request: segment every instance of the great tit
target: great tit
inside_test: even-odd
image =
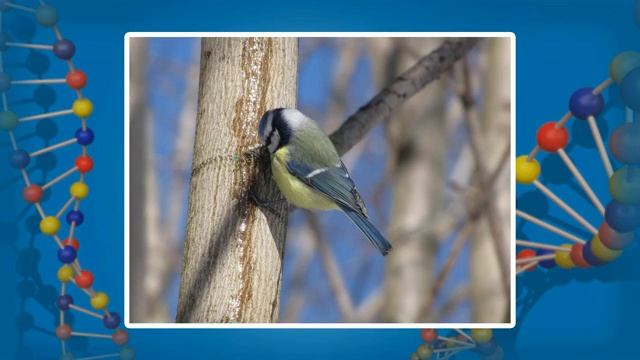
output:
[[[279,108],[267,111],[261,118],[258,131],[262,144],[267,147],[271,155],[271,164],[272,174],[277,185],[288,201],[300,208],[324,210],[338,209],[345,213],[384,256],[391,250],[391,245],[369,220],[365,205],[348,172],[331,141],[315,121],[295,109]]]

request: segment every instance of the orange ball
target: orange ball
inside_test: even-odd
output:
[[[129,340],[129,336],[126,330],[118,329],[112,334],[112,339],[115,344],[120,346],[126,344]]]
[[[436,329],[422,329],[421,332],[421,336],[425,342],[430,343],[436,340],[438,336],[437,331]]]
[[[63,341],[68,339],[71,335],[72,330],[70,326],[67,324],[62,324],[57,327],[55,331],[56,337]]]
[[[537,142],[541,149],[550,152],[555,152],[563,148],[567,145],[569,137],[567,129],[563,127],[556,127],[556,122],[547,122],[541,126],[538,130],[537,135]]]
[[[27,202],[32,203],[36,203],[40,201],[42,197],[44,192],[42,188],[37,185],[33,184],[24,188],[22,193],[23,197]]]
[[[78,287],[83,288],[87,288],[91,287],[94,281],[94,278],[92,273],[86,270],[82,270],[75,278],[75,281]]]
[[[72,247],[77,251],[79,248],[79,242],[74,238],[67,238],[63,241],[63,245]]]
[[[590,267],[590,263],[586,261],[583,256],[583,244],[581,244],[577,243],[572,246],[570,254],[570,257],[574,264],[578,266],[579,267],[585,268]]]
[[[90,156],[85,155],[81,155],[76,158],[75,163],[76,166],[81,173],[86,173],[92,170],[93,166],[93,161]]]
[[[517,253],[517,259],[523,259],[535,257],[537,255],[535,251],[531,249],[524,249]],[[537,266],[533,266],[526,270],[527,271],[535,271]],[[527,265],[518,265],[522,267]]]
[[[66,76],[66,82],[68,86],[72,88],[77,90],[81,89],[85,87],[87,82],[87,77],[85,73],[82,71],[77,69],[69,72]]]

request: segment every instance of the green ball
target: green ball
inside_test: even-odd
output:
[[[614,57],[610,64],[610,76],[616,83],[620,84],[628,72],[636,68],[640,67],[640,53],[633,51],[626,51],[621,53]]]
[[[419,359],[422,360],[427,360],[431,359],[432,354],[432,350],[429,346],[428,344],[423,344],[416,350],[416,354],[417,354]]]
[[[624,166],[616,171],[609,180],[609,190],[613,198],[617,201],[624,204],[640,204],[640,167],[632,167]]]
[[[3,111],[1,112],[0,113],[0,128],[9,131],[13,130],[18,124],[18,117],[14,112],[10,111]]]

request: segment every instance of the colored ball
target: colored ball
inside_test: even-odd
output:
[[[582,255],[585,260],[592,266],[601,266],[605,264],[606,262],[595,256],[595,255],[592,250],[592,246],[591,245],[592,241],[590,239],[582,248]]]
[[[430,360],[433,352],[431,348],[430,348],[428,344],[422,344],[422,345],[418,347],[415,353],[417,354],[419,359],[422,360]]]
[[[556,266],[555,258],[554,258],[547,260],[543,260],[539,262],[539,265],[544,268],[548,269],[552,268]],[[543,250],[545,249],[538,251],[538,256],[540,256],[554,254],[554,251],[550,250]]]
[[[7,42],[9,42],[9,38],[10,39],[7,33],[1,32],[0,33],[0,51],[2,51],[6,50],[7,46]]]
[[[63,60],[67,60],[71,59],[74,55],[76,51],[75,46],[72,42],[66,39],[62,39],[56,41],[53,46],[54,55]]]
[[[66,294],[64,295],[60,295],[56,300],[56,305],[60,310],[65,311],[69,309],[70,305],[74,303],[73,299],[70,295]]]
[[[6,92],[11,86],[11,77],[5,72],[0,72],[0,92]]]
[[[14,151],[10,154],[9,159],[10,165],[16,169],[23,169],[27,167],[29,165],[31,157],[30,156],[25,150],[19,149]]]
[[[540,165],[537,160],[533,159],[529,161],[527,155],[522,155],[517,158],[515,166],[516,172],[516,181],[521,184],[530,184],[534,182],[538,177],[540,175],[541,169]]]
[[[55,331],[56,337],[63,341],[68,339],[71,335],[72,330],[70,326],[67,324],[62,324],[57,327]]]
[[[576,266],[572,260],[571,257],[570,252],[557,250],[556,252],[555,250],[555,263],[556,263],[558,267],[565,269],[570,269],[575,267]],[[562,247],[564,248],[571,249],[573,245],[569,244],[563,244]]]
[[[84,289],[91,287],[94,281],[94,279],[93,274],[89,271],[85,270],[81,270],[80,274],[76,275],[75,280],[76,284],[81,288],[86,288]]]
[[[640,204],[640,168],[624,166],[618,169],[609,179],[609,191],[614,199],[620,203],[629,204]]]
[[[577,266],[582,268],[586,268],[590,267],[590,263],[586,261],[583,256],[583,249],[584,245],[583,244],[575,243],[577,244],[573,244],[572,249],[571,247],[570,257],[573,263]]]
[[[0,128],[6,130],[6,131],[10,131],[16,128],[19,122],[17,114],[11,111],[6,110],[0,112]]]
[[[628,107],[637,112],[640,112],[640,67],[630,71],[623,79],[620,85],[620,90],[621,98],[624,104]]]
[[[585,120],[590,116],[594,116],[595,117],[600,114],[604,107],[604,97],[600,94],[592,94],[593,88],[586,87],[575,91],[572,95],[569,102],[569,108],[575,117]]]
[[[120,315],[114,312],[109,312],[109,314],[104,315],[103,319],[103,323],[106,328],[110,329],[114,329],[118,327],[120,325],[121,321]]]
[[[93,166],[93,162],[92,158],[86,155],[82,155],[77,157],[75,161],[75,165],[80,173],[86,173],[92,170]]]
[[[90,302],[92,307],[97,310],[101,310],[105,309],[108,305],[109,301],[109,298],[106,293],[102,292],[97,292],[91,297]]]
[[[610,64],[610,76],[616,83],[620,84],[625,76],[632,70],[636,68],[640,67],[640,53],[633,51],[626,51],[619,54],[614,57]]]
[[[58,280],[65,283],[73,279],[73,274],[74,276],[73,270],[70,266],[66,265],[65,265],[61,267],[60,267],[57,273]]]
[[[472,329],[471,332],[471,337],[479,344],[483,344],[487,343],[492,340],[493,336],[492,330],[490,329]]]
[[[517,253],[517,259],[522,259],[531,258],[537,256],[537,252],[531,249],[523,249]],[[536,269],[537,263],[536,266],[532,266],[525,271],[535,271]],[[524,265],[520,265],[520,267],[528,266],[526,264]]]
[[[64,246],[69,246],[73,247],[76,252],[78,251],[79,247],[79,242],[74,238],[67,238],[62,242]]]
[[[90,116],[93,111],[93,105],[91,101],[85,98],[81,98],[74,101],[73,106],[72,104],[72,109],[75,115],[81,118],[86,118]]]
[[[606,262],[610,262],[620,256],[622,252],[621,250],[616,250],[610,249],[604,245],[598,235],[595,235],[591,242],[591,252],[599,259]]]
[[[421,336],[424,341],[428,343],[430,343],[434,341],[438,338],[438,334],[436,329],[422,329],[421,332]]]
[[[129,340],[129,336],[126,330],[118,329],[112,334],[112,338],[113,342],[117,345],[122,345],[126,344]]]
[[[81,89],[85,87],[87,82],[87,77],[85,73],[82,71],[77,69],[69,72],[66,76],[66,82],[68,86],[72,88],[77,90]]]
[[[55,25],[57,21],[58,16],[57,11],[54,7],[47,5],[42,5],[37,8],[35,13],[37,22],[41,25],[46,27],[50,27]]]
[[[614,200],[612,200],[607,206],[605,210],[605,217],[606,221],[612,229],[622,233],[635,231],[633,230],[640,226],[640,205],[624,204]]]
[[[631,165],[640,165],[640,123],[637,122],[633,123],[626,123],[615,129],[610,138],[609,147],[615,159],[624,164]]]
[[[58,249],[57,253],[58,259],[62,262],[66,264],[69,264],[73,262],[76,258],[77,254],[75,249],[71,246],[65,246],[62,248]]]
[[[568,130],[564,127],[557,127],[555,122],[547,122],[541,126],[538,130],[537,135],[537,142],[540,148],[546,151],[551,152],[555,152],[563,148],[567,145],[569,139]]]
[[[71,225],[74,221],[77,227],[78,226],[82,224],[84,220],[84,216],[82,212],[79,210],[72,210],[67,213],[66,220],[69,225]]]
[[[40,186],[34,184],[30,184],[32,185],[26,186],[23,190],[22,194],[25,201],[26,201],[30,203],[38,203],[41,199],[43,195],[44,191],[43,190]]]
[[[621,233],[611,229],[607,222],[603,221],[599,229],[598,236],[601,241],[607,248],[615,250],[621,250],[627,246],[633,241],[634,237],[634,233],[632,232]]]
[[[75,134],[78,144],[85,146],[89,145],[93,142],[94,138],[94,134],[92,130],[88,128],[84,129],[81,128],[77,130]]]
[[[483,356],[487,356],[491,355],[496,351],[497,347],[497,346],[496,342],[492,339],[491,340],[485,343],[479,343],[474,350],[477,353]]]
[[[87,197],[89,193],[89,189],[87,185],[83,182],[79,181],[73,183],[70,188],[70,194],[76,198],[80,200],[81,200]]]
[[[135,353],[134,349],[129,346],[124,346],[120,351],[120,359],[123,360],[134,360],[135,358]]]
[[[52,235],[56,234],[60,227],[60,222],[56,217],[52,216],[47,216],[42,219],[39,224],[41,232],[46,235]]]

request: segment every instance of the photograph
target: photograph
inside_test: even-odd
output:
[[[129,320],[132,326],[169,323],[248,324],[362,324],[480,323],[507,326],[512,323],[512,220],[511,158],[514,37],[509,33],[460,37],[424,34],[264,34],[215,34],[200,36],[128,33],[128,206],[128,282]]]

